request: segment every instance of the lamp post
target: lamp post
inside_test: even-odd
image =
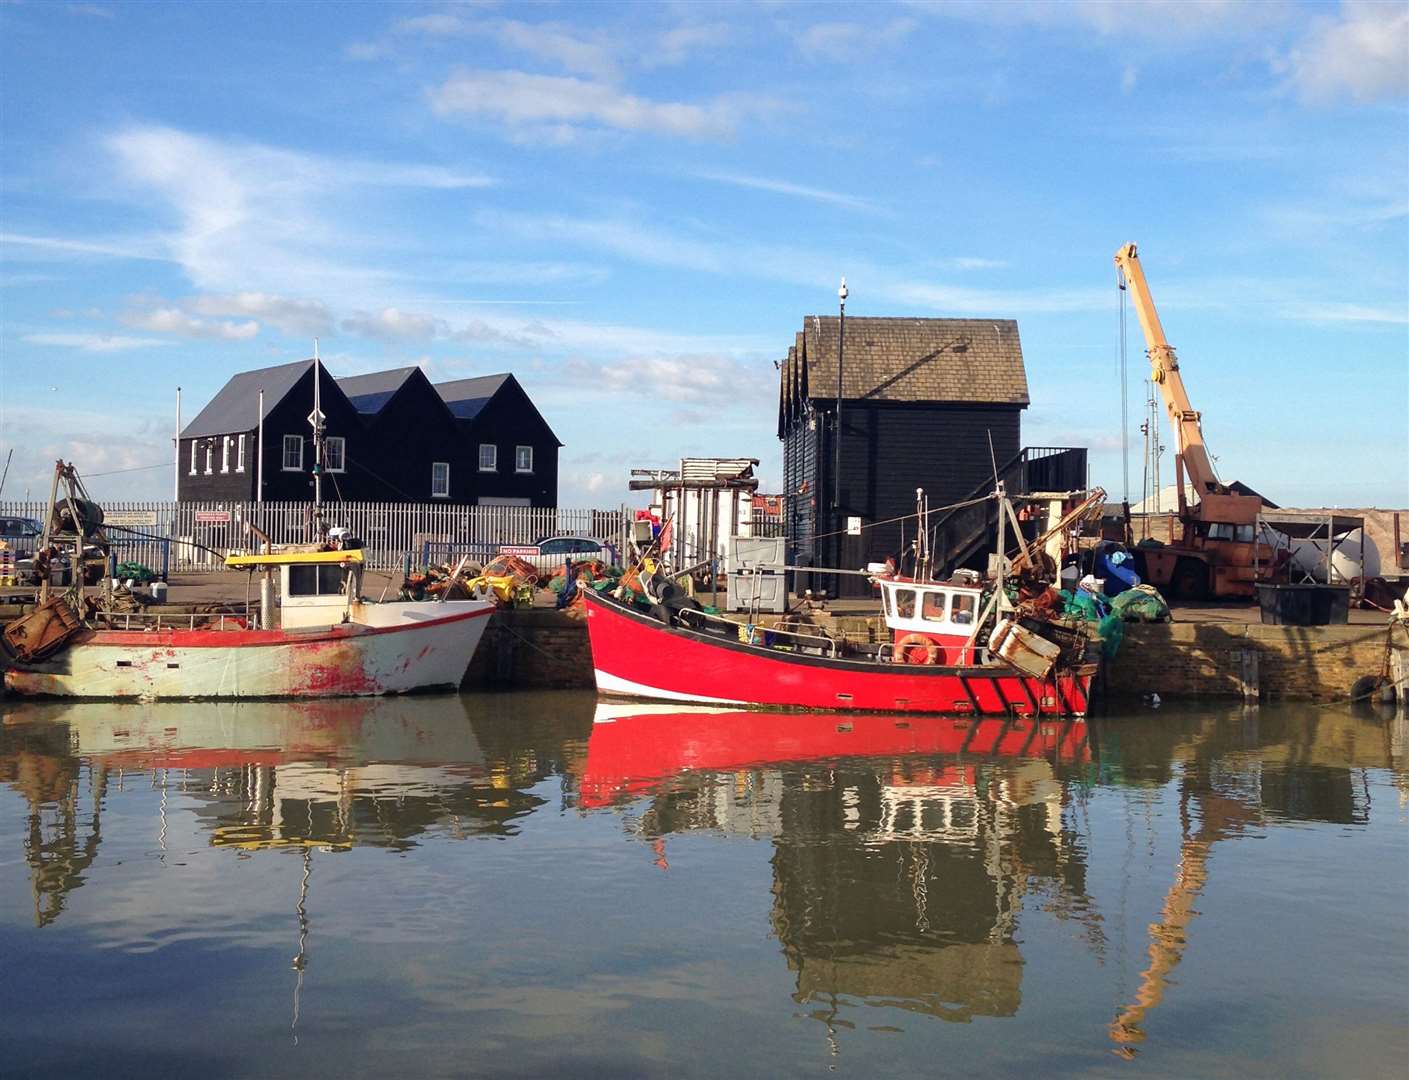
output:
[[[840,476],[842,429],[842,377],[844,358],[845,326],[845,305],[848,295],[846,282],[843,276],[838,292],[840,313],[839,320],[839,343],[836,381],[834,467],[834,481],[833,506],[840,519]]]

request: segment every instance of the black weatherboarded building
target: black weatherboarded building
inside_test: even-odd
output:
[[[325,418],[323,498],[327,501],[447,502],[476,505],[556,506],[559,441],[512,374],[507,373],[433,385],[417,366],[336,379],[320,364],[319,403]],[[314,361],[309,360],[236,374],[182,432],[179,498],[183,501],[255,501],[260,473],[265,501],[310,501],[313,496],[312,428]],[[260,442],[260,390],[263,394],[263,438]]]
[[[855,317],[846,319],[841,371],[841,429],[840,470],[835,469],[839,318],[808,316],[781,366],[778,437],[784,442],[784,489],[787,495],[787,533],[791,554],[800,564],[855,569],[896,554],[915,537],[916,522],[874,524],[914,512],[916,488],[924,488],[933,508],[960,501],[992,482],[994,460],[1002,471],[1027,457],[1021,450],[1020,418],[1030,399],[1017,323],[1013,320]],[[850,596],[869,592],[864,578],[828,576],[816,583]],[[1080,455],[1067,461],[1074,487],[1084,481],[1084,451],[1065,452]],[[848,518],[861,518],[861,536],[846,535]]]

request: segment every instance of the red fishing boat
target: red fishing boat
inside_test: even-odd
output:
[[[1042,636],[1040,624],[1013,616],[998,619],[984,646],[979,644],[981,590],[975,584],[879,580],[892,641],[876,646],[859,645],[824,636],[817,630],[772,630],[659,603],[645,612],[629,601],[589,589],[584,596],[597,690],[604,695],[650,700],[716,703],[758,708],[989,715],[1085,716],[1096,664],[1087,662],[1084,638],[1063,644]]]

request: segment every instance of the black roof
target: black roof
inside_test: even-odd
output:
[[[263,418],[259,414],[259,391],[264,390],[264,414],[265,418],[282,401],[315,362],[311,359],[239,373],[233,376],[217,394],[182,431],[183,438],[219,435],[254,430]]]
[[[436,390],[456,417],[467,420],[474,419],[487,403],[512,376],[509,372],[433,384]]]
[[[390,370],[340,378],[336,380],[339,386],[359,413],[363,415],[375,415],[395,394],[418,369],[412,366]]]

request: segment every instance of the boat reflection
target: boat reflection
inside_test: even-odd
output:
[[[1024,961],[1013,931],[1022,896],[1034,892],[1099,948],[1103,932],[1085,890],[1085,850],[1066,813],[1075,789],[1062,780],[1085,775],[1092,759],[1088,727],[1083,721],[981,720],[878,716],[832,716],[635,707],[626,712],[599,706],[581,782],[582,805],[590,807],[630,798],[650,798],[634,827],[656,845],[658,864],[668,866],[663,845],[668,834],[710,829],[766,838],[774,844],[771,924],[795,978],[794,1001],[835,1031],[851,1008],[883,1004],[954,1021],[1015,1014],[1020,1005]]]
[[[1345,714],[1284,712],[1265,722],[1257,710],[1166,712],[1150,722],[1125,721],[1105,726],[1098,746],[1088,723],[758,713],[672,706],[598,706],[580,787],[583,808],[632,805],[625,827],[653,847],[655,865],[668,870],[668,837],[705,830],[767,839],[773,845],[771,925],[795,979],[794,1000],[835,1039],[868,1006],[898,1008],[951,1021],[1015,1015],[1021,1005],[1025,965],[1016,924],[1025,907],[1074,924],[1076,938],[1104,962],[1108,917],[1087,891],[1089,793],[1096,787],[1172,791],[1181,835],[1165,897],[1149,928],[1148,957],[1131,999],[1113,1003],[1107,1037],[1121,1056],[1133,1056],[1196,927],[1197,901],[1208,882],[1210,849],[1217,843],[1288,822],[1366,823],[1370,812],[1366,768],[1390,767],[1404,799],[1406,726]],[[1049,970],[1042,981],[1059,983],[1063,974]],[[1118,925],[1133,925],[1121,906]]]
[[[431,829],[457,837],[511,834],[517,821],[545,801],[526,790],[580,756],[590,714],[559,716],[545,749],[540,726],[514,724],[519,709],[542,714],[531,702],[491,711],[482,699],[452,695],[268,702],[49,703],[25,705],[7,715],[0,729],[0,780],[22,794],[28,806],[25,857],[31,871],[38,926],[58,918],[68,893],[82,884],[101,844],[103,807],[111,791],[143,782],[159,792],[155,825],[159,849],[165,851],[168,796],[178,796],[213,846],[248,851],[289,846],[344,850],[358,844],[406,851]]]

